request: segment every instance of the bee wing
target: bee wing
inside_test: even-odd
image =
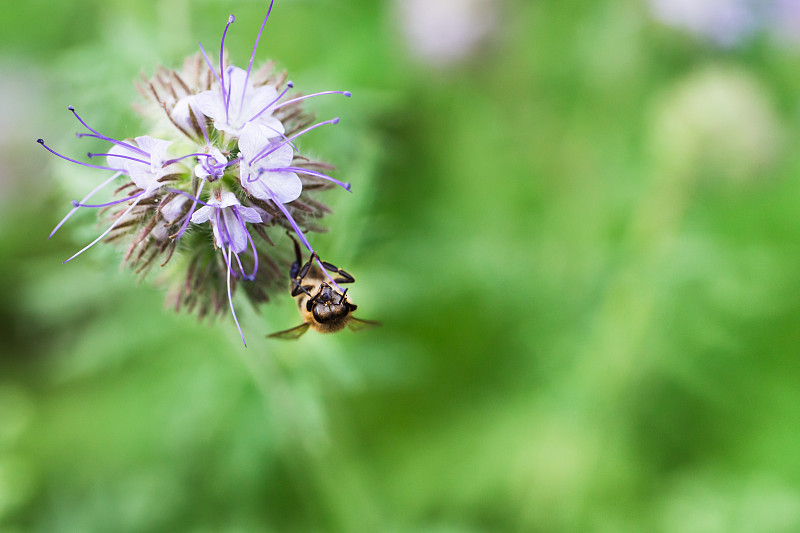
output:
[[[348,328],[353,331],[358,331],[369,328],[382,325],[379,321],[366,320],[350,316],[352,317],[350,319],[348,322]]]
[[[275,338],[285,340],[296,340],[300,338],[304,334],[305,334],[309,327],[309,323],[302,323],[304,324],[288,329],[273,333],[267,336],[269,338]]]

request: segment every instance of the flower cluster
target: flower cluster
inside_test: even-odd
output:
[[[302,107],[304,99],[325,94],[351,95],[346,91],[327,91],[310,95],[288,94],[295,88],[284,72],[275,72],[272,62],[253,70],[257,46],[272,8],[271,3],[257,36],[246,71],[229,63],[224,49],[225,37],[234,17],[230,16],[224,30],[217,65],[200,45],[201,52],[188,58],[180,70],[159,69],[152,79],[143,81],[139,88],[150,104],[140,111],[158,120],[156,108],[167,133],[160,138],[145,135],[119,141],[92,128],[71,105],[69,109],[87,132],[77,134],[110,143],[106,153],[88,153],[88,158],[105,157],[105,165],[79,161],[56,152],[41,139],[37,141],[52,154],[82,166],[112,172],[111,176],[79,201],[52,232],[51,237],[79,208],[98,208],[108,227],[93,241],[66,260],[65,264],[102,240],[128,242],[123,262],[143,275],[155,264],[169,265],[174,282],[168,298],[174,307],[198,311],[199,317],[224,311],[226,301],[244,343],[244,337],[233,307],[233,293],[238,285],[254,304],[266,301],[271,290],[283,286],[287,272],[269,234],[276,229],[293,232],[310,252],[314,250],[303,232],[323,230],[313,222],[330,210],[311,196],[317,191],[338,186],[350,191],[350,185],[325,174],[333,167],[300,154],[294,140],[322,125],[337,124],[338,118],[315,123]],[[94,195],[114,182],[122,182],[113,193],[123,197],[104,203],[90,203]]]

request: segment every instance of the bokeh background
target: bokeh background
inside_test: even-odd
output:
[[[353,99],[318,98],[308,104],[321,118],[340,115],[342,123],[303,138],[303,147],[335,163],[355,194],[331,191],[330,232],[314,239],[321,254],[356,275],[352,295],[362,317],[382,320],[382,328],[327,337],[311,334],[294,343],[269,342],[263,335],[299,323],[289,294],[256,311],[239,299],[238,310],[250,347],[243,349],[230,317],[204,322],[164,309],[162,287],[118,268],[121,251],[99,245],[66,266],[60,263],[99,232],[92,212],[77,216],[50,241],[46,236],[75,199],[103,177],[51,157],[33,141],[40,136],[71,155],[96,148],[74,138],[78,126],[65,107],[72,103],[104,131],[121,138],[142,133],[133,81],[159,64],[176,68],[199,42],[215,50],[229,12],[238,16],[227,37],[233,62],[245,63],[267,5],[266,1],[154,0],[34,1],[15,4],[0,32],[0,451],[0,532],[547,532],[800,532],[800,116],[800,7],[794,0],[597,0],[593,2],[533,0],[277,0],[257,57],[276,59],[302,88],[352,90]]]

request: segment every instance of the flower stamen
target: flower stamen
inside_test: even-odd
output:
[[[265,187],[266,190],[273,202],[282,212],[303,244],[313,254],[314,250],[302,231],[283,203],[279,201],[273,191],[267,187]],[[323,273],[330,281],[336,290],[341,291],[342,289],[330,275],[324,267],[318,257],[316,260]]]
[[[220,61],[219,61],[221,81],[221,88],[223,96],[225,100],[226,121],[229,121],[229,116],[230,90],[226,94],[225,85],[225,80],[223,64],[224,44],[227,32],[231,24],[235,21],[235,16],[230,14],[222,37],[220,49]]]
[[[98,237],[89,244],[63,262],[62,264],[65,264],[78,256],[93,246],[101,240],[117,226],[136,206],[143,197],[140,196],[114,221],[108,229],[107,229]]]
[[[198,43],[199,47],[209,69],[214,75],[217,80],[222,87],[223,83],[221,80],[219,75],[214,68],[202,44],[203,43]]]
[[[96,138],[114,143],[115,144],[123,146],[141,154],[149,156],[145,151],[137,147],[121,141],[103,135],[86,124],[86,123],[77,113],[74,107],[71,104],[68,108],[80,123],[90,131],[97,136]],[[83,136],[87,136],[87,134],[76,134],[80,137]]]
[[[349,91],[322,91],[324,92],[313,93],[315,94],[306,95],[294,98],[290,100],[280,103],[273,108],[273,111],[290,104],[310,98],[323,95],[330,94],[341,94],[349,98],[353,94]]]
[[[232,250],[230,246],[228,246],[228,255],[226,255],[224,248],[222,251],[223,257],[225,260],[227,267],[227,274],[226,278],[227,288],[227,292],[231,311],[236,327],[239,332],[244,345],[247,346],[245,339],[237,318],[233,304],[232,300],[231,289],[231,283],[230,279],[231,277],[230,254]]]
[[[251,72],[252,66],[256,52],[259,41],[262,34],[267,21],[268,20],[273,6],[274,0],[271,0],[270,3],[267,14],[263,20],[255,41],[254,44],[249,62],[244,86],[243,88],[240,106],[242,106],[244,101],[246,89],[248,85],[249,77]]]
[[[123,203],[127,202],[144,194],[148,191],[144,190],[131,196],[121,199],[113,201],[103,204],[85,204],[76,200],[72,200],[71,204],[75,207],[80,207],[99,208],[106,207]]]
[[[168,191],[178,193],[192,199],[192,205],[189,210],[181,227],[178,232],[169,237],[173,239],[180,239],[188,227],[191,218],[198,203],[200,203],[207,207],[208,204],[199,200],[199,197],[205,184],[205,180],[201,180],[198,186],[197,197],[191,195],[183,191],[176,189],[167,189]]]
[[[89,158],[102,156],[111,157],[117,157],[126,159],[147,165],[151,165],[151,162],[129,156],[124,155],[120,154],[108,153],[92,153],[90,152],[86,154]]]
[[[249,242],[250,242],[254,257],[254,266],[252,274],[249,276],[244,276],[244,279],[254,281],[258,270],[258,253],[253,240],[250,234],[246,229],[245,224],[238,210],[234,208],[234,213],[241,226],[244,230]]]
[[[113,175],[105,181],[99,185],[89,193],[81,200],[81,203],[88,201],[91,197],[113,181],[121,175],[124,174],[120,171]],[[48,237],[48,239],[52,237],[63,225],[78,209],[80,207],[73,207],[63,219],[57,224]]]
[[[293,81],[287,81],[287,87],[283,91],[268,104],[257,113],[245,122],[251,122],[257,118],[282,98],[288,91],[294,87]],[[278,108],[277,105],[273,110]],[[246,83],[245,86],[246,89]]]
[[[310,175],[333,182],[351,193],[351,184],[348,182],[343,182],[325,174],[315,171],[300,167],[291,167],[263,168],[259,169],[259,173],[266,172],[295,172]]]
[[[125,172],[125,169],[120,169],[97,165],[94,165],[82,162],[76,160],[63,155],[55,151],[46,145],[42,138],[36,140],[41,145],[47,150],[58,157],[79,165],[88,167],[117,172]]]
[[[320,122],[309,127],[295,134],[273,147],[269,145],[256,155],[250,163],[253,164],[274,152],[275,151],[292,140],[321,126],[328,124],[336,125],[339,121],[339,117],[329,120]]]

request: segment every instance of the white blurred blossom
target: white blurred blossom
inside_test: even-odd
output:
[[[413,55],[423,62],[433,65],[448,65],[462,61],[478,50],[496,28],[498,4],[496,0],[396,0],[395,4],[398,24]]]
[[[648,0],[653,17],[663,24],[684,30],[698,37],[706,39],[722,47],[733,47],[760,33],[766,33],[781,40],[798,42],[798,30],[800,30],[800,1],[796,0]]]
[[[715,176],[740,181],[756,179],[775,162],[781,151],[783,140],[782,127],[766,90],[758,80],[746,72],[736,69],[712,66],[691,74],[663,92],[655,101],[652,110],[651,135],[651,148],[663,167],[674,174],[687,177],[705,175]]]

